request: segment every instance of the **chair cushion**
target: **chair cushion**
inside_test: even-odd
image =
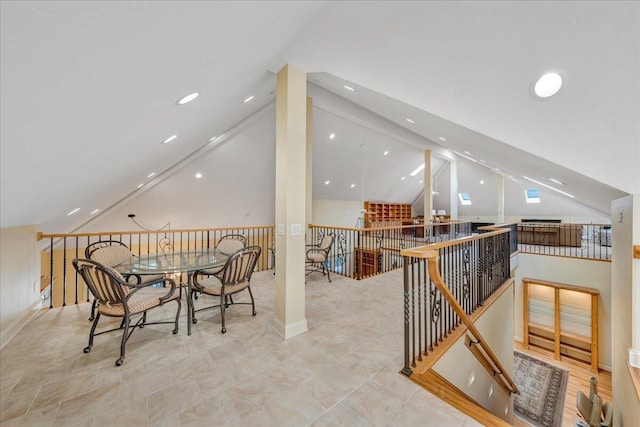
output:
[[[326,260],[326,258],[325,253],[321,252],[316,252],[310,251],[307,255],[307,259],[314,263],[327,261]]]
[[[155,307],[160,306],[160,297],[167,294],[166,288],[157,288],[155,293],[156,295],[143,294],[141,295],[138,293],[129,300],[129,308],[130,314],[134,314],[141,313]],[[103,315],[113,317],[122,317],[126,314],[122,303],[117,304],[101,305],[98,306],[98,311]],[[179,293],[176,292],[168,299],[163,302],[166,303],[180,298]]]
[[[221,283],[217,278],[213,277],[208,277],[210,278],[199,279],[198,282],[203,288],[202,292],[206,294],[216,296],[220,296],[222,292],[222,287]],[[225,287],[225,294],[229,295],[235,293],[244,289],[250,285],[249,281],[244,281],[234,285],[229,285],[228,283]]]
[[[130,250],[125,246],[108,246],[95,250],[91,255],[91,260],[96,261],[102,264],[109,266],[115,266],[129,259],[132,255]]]

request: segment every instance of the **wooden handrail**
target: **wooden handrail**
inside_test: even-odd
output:
[[[428,258],[430,252],[441,248],[458,245],[469,242],[486,238],[492,236],[508,233],[510,229],[500,229],[492,232],[480,234],[436,243],[433,243],[418,247],[405,249],[401,251],[401,255],[418,258]]]
[[[453,224],[471,224],[471,221],[464,221],[452,220],[448,222],[433,222],[414,224],[404,225],[390,226],[380,227],[360,228],[346,227],[330,226],[330,228],[335,230],[356,231],[366,231],[364,232],[391,230],[401,228],[412,228],[424,226],[447,226]],[[328,227],[325,225],[309,224],[308,228],[323,228]]]
[[[225,227],[209,228],[187,229],[154,230],[150,231],[143,230],[141,231],[113,231],[93,232],[81,233],[59,234],[45,234],[40,231],[37,235],[37,241],[47,238],[85,237],[92,236],[118,235],[125,234],[129,235],[148,234],[155,234],[191,232],[196,232],[219,231],[233,229],[239,229],[248,230],[269,228],[274,229],[275,225],[266,225],[264,226],[241,226]]]
[[[480,332],[471,321],[464,310],[460,305],[447,286],[440,275],[438,259],[439,256],[437,251],[433,250],[426,253],[426,258],[428,262],[428,268],[431,280],[438,289],[442,295],[453,309],[484,351],[502,379],[506,381],[512,393],[521,394],[515,383],[490,347],[487,344]]]

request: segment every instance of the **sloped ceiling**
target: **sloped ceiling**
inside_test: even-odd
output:
[[[68,231],[85,222],[93,209],[107,207],[136,194],[136,187],[152,172],[161,173],[273,100],[274,72],[287,62],[310,72],[318,85],[337,92],[339,81],[349,82],[367,95],[353,101],[432,142],[444,137],[443,149],[464,150],[509,174],[523,174],[520,168],[530,164],[537,180],[548,180],[551,172],[560,175],[584,205],[600,209],[622,193],[640,193],[640,24],[640,4],[631,2],[82,2],[1,2],[1,227],[36,223],[55,231]],[[547,101],[533,100],[528,88],[536,77],[548,70],[559,70],[566,82],[561,92]],[[175,100],[195,90],[202,94],[195,102],[176,107]],[[578,192],[591,186],[598,186],[598,196]],[[388,199],[396,193],[390,191],[365,198]],[[174,133],[179,137],[165,146],[161,142]],[[78,206],[82,210],[73,216],[65,214]],[[402,159],[401,169],[416,162]],[[406,121],[407,114],[415,115],[413,124]]]

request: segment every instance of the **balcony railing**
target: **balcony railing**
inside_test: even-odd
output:
[[[274,225],[263,226],[198,229],[184,229],[155,232],[139,231],[127,231],[67,234],[39,234],[39,240],[43,242],[41,257],[41,272],[46,278],[41,295],[44,304],[48,303],[50,308],[88,301],[90,296],[86,285],[73,268],[71,262],[75,258],[84,258],[85,248],[95,242],[103,240],[115,240],[126,244],[134,254],[167,253],[208,248],[213,248],[221,237],[228,234],[243,234],[247,239],[248,245],[256,245],[263,248],[256,271],[269,269],[269,250],[272,246],[274,231]],[[187,278],[180,275],[174,278],[178,283]]]
[[[402,267],[404,262],[403,258],[400,253],[401,250],[421,246],[430,243],[446,241],[471,235],[471,222],[463,222],[453,221],[446,223],[432,223],[411,225],[368,228],[351,228],[310,225],[310,238],[313,243],[320,242],[325,235],[330,234],[334,235],[334,241],[326,267],[333,272],[358,280]]]

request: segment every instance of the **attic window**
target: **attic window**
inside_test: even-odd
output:
[[[529,204],[536,203],[540,203],[539,190],[537,189],[525,189],[526,202]]]
[[[470,197],[468,193],[460,193],[458,194],[460,201],[460,203],[463,205],[471,205],[472,203]]]

